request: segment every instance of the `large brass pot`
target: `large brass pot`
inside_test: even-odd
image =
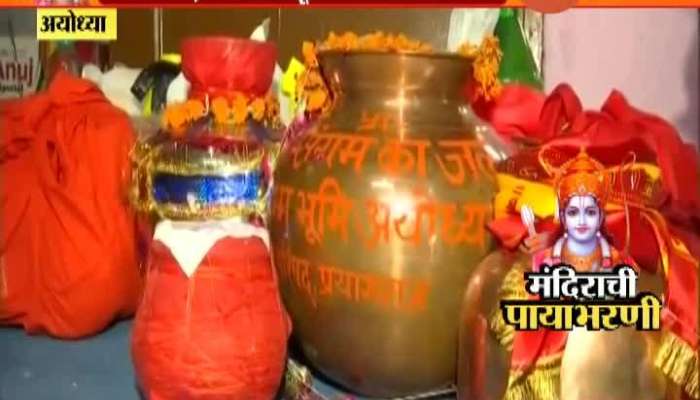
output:
[[[471,60],[454,55],[322,52],[319,56],[322,73],[335,98],[333,110],[280,156],[276,167],[271,220],[272,242],[283,298],[293,319],[294,333],[310,363],[334,381],[356,393],[373,397],[393,397],[418,393],[453,384],[455,375],[460,300],[472,268],[488,253],[491,243],[484,226],[491,217],[491,202],[495,187],[494,161],[507,157],[504,147],[492,135],[490,129],[473,115],[462,93],[472,75]]]

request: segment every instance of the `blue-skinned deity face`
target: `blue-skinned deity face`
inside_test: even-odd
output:
[[[598,205],[594,197],[587,195],[581,196],[577,195],[570,198],[563,212],[563,219],[567,233],[569,238],[581,243],[586,243],[595,240],[601,226],[603,219],[603,214]]]

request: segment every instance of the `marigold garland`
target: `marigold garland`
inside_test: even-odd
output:
[[[194,122],[208,115],[212,117],[214,125],[221,127],[242,125],[250,119],[267,124],[276,124],[279,120],[279,104],[275,96],[271,93],[264,97],[251,97],[237,91],[231,97],[232,101],[225,97],[216,97],[210,101],[208,113],[205,102],[197,99],[190,99],[183,103],[172,104],[167,107],[162,117],[162,125],[173,137],[180,137],[184,135],[187,127]]]
[[[339,51],[366,51],[429,54],[433,53],[433,49],[429,44],[407,38],[404,34],[394,35],[379,31],[360,36],[350,31],[340,35],[331,32],[326,40],[319,45],[307,41],[302,44],[302,55],[306,69],[297,82],[297,93],[300,100],[306,103],[306,112],[326,112],[332,104],[332,99],[320,72],[317,56],[318,51],[334,50]],[[498,39],[493,36],[487,36],[479,46],[468,44],[462,45],[456,53],[468,58],[473,58],[474,80],[478,82],[477,95],[489,100],[495,97],[500,93],[501,85],[498,79],[498,74],[502,57]]]
[[[475,81],[479,83],[477,90],[477,95],[482,97],[487,101],[499,95],[502,88],[498,75],[503,54],[500,47],[498,38],[493,36],[487,36],[478,47],[465,42],[459,49],[458,53],[469,58],[474,58],[473,67],[473,74]]]

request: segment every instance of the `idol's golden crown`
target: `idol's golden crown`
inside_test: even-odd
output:
[[[604,204],[609,191],[609,183],[606,178],[605,167],[601,163],[589,156],[583,147],[579,154],[574,158],[565,163],[560,167],[555,175],[555,187],[559,204],[566,204],[571,197],[576,195],[580,196],[589,195],[594,197],[599,203]]]

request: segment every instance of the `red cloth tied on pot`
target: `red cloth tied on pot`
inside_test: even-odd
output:
[[[225,238],[220,240],[211,248],[193,276],[188,279],[168,247],[159,241],[153,241],[149,263],[146,291],[134,324],[132,339],[132,351],[136,372],[148,400],[186,400],[190,399],[221,400],[235,399],[266,400],[272,399],[277,391],[285,367],[286,345],[289,330],[285,312],[279,298],[276,278],[267,247],[259,238]]]
[[[129,155],[135,136],[128,117],[110,103],[93,84],[61,71],[57,74],[46,92],[0,105],[0,172],[3,181],[0,186],[2,213],[0,280],[0,324],[22,325],[28,333],[45,333],[62,338],[78,338],[98,333],[116,319],[131,316],[137,307],[142,283],[136,247],[136,225],[127,200],[127,180],[129,176]]]
[[[666,279],[665,306],[663,320],[664,328],[668,334],[656,363],[667,375],[684,389],[687,397],[698,398],[697,368],[698,331],[698,259],[700,247],[700,193],[698,189],[698,153],[694,147],[683,142],[673,126],[663,119],[636,109],[629,104],[621,93],[614,90],[599,111],[584,110],[578,97],[568,85],[560,85],[541,103],[536,93],[518,96],[522,99],[532,98],[527,105],[498,100],[477,110],[485,118],[493,117],[492,124],[497,128],[507,126],[504,136],[535,143],[560,152],[563,159],[573,156],[582,146],[594,158],[611,168],[620,165],[633,152],[635,163],[656,165],[660,171],[661,190],[658,203],[631,202],[632,192],[626,191],[630,201],[615,200],[606,205],[606,231],[611,237],[613,245],[621,250],[629,246],[629,255],[642,268],[653,273],[660,265]],[[504,211],[489,227],[503,245],[512,249],[519,245],[528,232],[520,221],[519,211],[514,208]],[[539,166],[531,162],[520,177],[527,181],[550,184],[549,177],[544,176]],[[550,216],[541,216],[536,225],[538,232],[550,231],[553,238],[558,237],[560,228]],[[544,349],[534,356],[527,351],[514,349],[514,355],[529,353],[528,357],[517,361],[523,368],[545,354]],[[539,123],[533,125],[531,113],[539,107]],[[526,91],[531,89],[520,87],[504,89],[504,96],[513,91]],[[537,149],[526,149],[522,153],[536,153]],[[516,171],[518,167],[509,166],[510,172]],[[619,194],[623,192],[620,188],[613,188]],[[561,347],[553,344],[552,349]]]
[[[183,41],[182,48],[182,72],[191,84],[190,97],[202,99],[208,95],[210,99],[221,96],[228,97],[235,92],[239,92],[249,96],[262,97],[267,93],[271,86],[277,58],[277,49],[273,44],[245,39],[222,37],[195,37]]]

